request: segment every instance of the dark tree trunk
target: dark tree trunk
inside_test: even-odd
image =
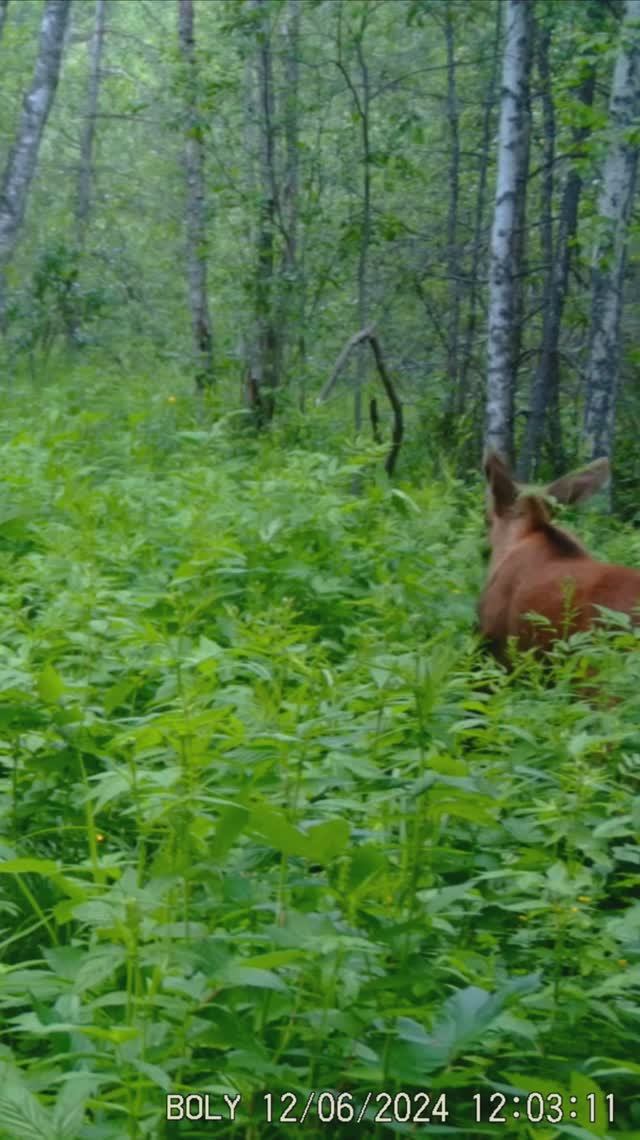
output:
[[[482,138],[478,176],[478,185],[474,216],[473,239],[469,277],[469,306],[466,324],[460,371],[458,413],[463,413],[466,402],[469,386],[469,376],[473,355],[473,347],[476,335],[478,303],[481,290],[479,278],[480,265],[485,243],[484,235],[487,180],[498,74],[503,5],[498,1],[496,8],[492,63],[484,106],[482,124]]]
[[[579,205],[582,187],[582,178],[578,168],[572,164],[565,179],[555,244],[551,236],[552,187],[554,154],[553,138],[554,134],[553,110],[552,105],[545,108],[546,161],[545,176],[545,252],[547,269],[542,344],[532,390],[530,412],[519,467],[519,477],[525,480],[537,475],[541,447],[546,423],[553,468],[556,473],[567,466],[563,448],[559,409],[559,344],[563,313],[568,291],[572,253],[577,232]],[[591,69],[575,92],[576,101],[587,107],[592,106],[595,89],[595,71]],[[573,130],[573,154],[578,159],[591,130],[588,124]],[[551,88],[545,84],[545,100],[551,100]]]
[[[0,41],[1,41],[3,33],[5,23],[9,0],[0,0]]]
[[[214,376],[212,327],[209,310],[207,268],[208,246],[204,165],[204,148],[201,118],[198,105],[198,78],[195,42],[193,0],[178,0],[179,41],[184,70],[185,140],[185,167],[187,187],[186,216],[186,243],[187,275],[191,316],[193,348],[196,365],[195,376],[196,388],[201,391],[213,383]]]
[[[94,178],[94,148],[101,76],[101,65],[104,43],[105,23],[107,0],[96,0],[94,29],[89,48],[89,71],[86,110],[80,141],[80,159],[78,168],[77,189],[75,208],[75,232],[73,242],[73,259],[68,276],[68,284],[65,308],[65,321],[68,341],[71,346],[77,345],[80,339],[81,315],[79,311],[77,290],[90,216],[92,187]]]
[[[369,320],[369,258],[372,228],[371,163],[370,121],[371,111],[371,90],[369,70],[365,52],[364,43],[370,13],[368,0],[364,1],[361,10],[360,24],[354,36],[359,75],[357,82],[353,79],[344,56],[342,40],[342,19],[343,9],[338,8],[337,51],[337,64],[351,95],[361,134],[362,198],[357,274],[357,298],[358,320],[360,328],[366,327]],[[357,348],[356,378],[354,396],[354,421],[356,432],[360,432],[362,425],[362,394],[366,373],[366,359],[362,345]]]
[[[89,76],[86,113],[80,145],[80,162],[78,176],[76,211],[76,244],[80,251],[84,248],[87,224],[89,220],[91,204],[91,192],[94,173],[93,157],[101,75],[101,64],[104,42],[106,7],[106,0],[96,0],[94,30],[89,52]]]
[[[303,299],[298,260],[299,159],[299,133],[298,118],[301,0],[287,0],[284,31],[285,46],[284,51],[285,92],[284,99],[284,129],[285,161],[282,191],[282,219],[284,231],[284,243],[279,324],[281,332],[281,366],[286,375],[293,350],[294,339],[297,335],[300,363],[304,366]]]
[[[459,328],[461,276],[460,272],[458,242],[458,214],[460,157],[459,120],[457,89],[454,20],[454,9],[451,2],[447,0],[445,19],[445,35],[447,66],[447,118],[449,138],[449,198],[447,224],[447,251],[446,255],[449,299],[448,304],[447,337],[447,382],[450,394],[448,403],[457,415],[461,412],[464,400],[459,385]]]
[[[631,212],[638,157],[637,126],[640,116],[640,0],[627,0],[612,85],[609,112],[612,133],[604,166],[602,188],[598,204],[600,239],[593,271],[592,309],[589,354],[587,367],[584,441],[586,453],[593,458],[611,454],[614,434],[619,352],[619,336],[628,225]]]
[[[275,411],[275,394],[280,382],[280,366],[281,348],[277,319],[277,305],[275,275],[276,256],[275,245],[278,198],[275,164],[275,120],[270,9],[266,0],[252,0],[251,7],[256,14],[255,55],[255,78],[256,92],[255,105],[259,176],[258,197],[259,201],[256,240],[255,310],[256,324],[255,349],[253,356],[253,379],[260,393],[260,414],[262,422],[271,421]]]

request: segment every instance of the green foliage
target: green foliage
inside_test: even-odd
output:
[[[0,566],[4,624],[0,663],[0,836],[2,1140],[196,1136],[213,1126],[223,1136],[285,1136],[286,1090],[298,1096],[298,1116],[312,1089],[344,1094],[333,1133],[354,1136],[350,1107],[379,1092],[447,1094],[431,1125],[464,1136],[484,1134],[473,1115],[473,1093],[504,1088],[616,1095],[617,1129],[633,1136],[638,984],[639,660],[629,628],[557,648],[553,685],[535,662],[522,658],[509,678],[481,656],[470,633],[481,576],[481,496],[450,480],[392,488],[380,477],[378,450],[345,446],[330,458],[317,440],[257,439],[200,412],[173,377],[129,379],[85,368],[39,393],[15,385],[0,427],[4,496],[0,528]],[[222,1123],[165,1121],[167,1094],[208,1093]],[[598,545],[616,557],[627,535],[600,529]],[[589,703],[579,688],[596,667],[604,696]],[[407,1129],[373,1122],[375,1100],[360,1125],[374,1135]],[[532,1136],[525,1124],[510,1120],[502,1135]],[[309,1137],[327,1133],[314,1114],[304,1124]],[[222,1095],[241,1097],[232,1123]],[[605,1135],[590,1126],[581,1109],[581,1135]]]

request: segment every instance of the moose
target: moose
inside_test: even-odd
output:
[[[558,639],[591,628],[602,619],[602,607],[629,615],[636,624],[640,624],[640,570],[597,561],[571,533],[552,523],[552,500],[562,504],[576,504],[587,500],[609,480],[609,460],[601,457],[582,469],[559,478],[537,493],[521,488],[514,479],[508,466],[496,452],[486,456],[484,467],[487,483],[489,538],[491,551],[487,581],[479,603],[479,630],[499,661],[506,663],[509,640],[514,638],[518,648],[546,650]]]

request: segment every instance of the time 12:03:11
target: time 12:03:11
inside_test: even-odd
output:
[[[475,1093],[472,1098],[475,1106],[475,1119],[477,1123],[507,1123],[509,1119],[522,1119],[532,1123],[540,1123],[544,1121],[551,1124],[573,1121],[580,1117],[584,1123],[596,1124],[601,1116],[602,1106],[600,1102],[604,1102],[606,1123],[610,1125],[614,1122],[614,1102],[613,1093],[601,1096],[591,1093],[581,1096],[572,1095],[555,1092],[543,1094],[534,1091],[524,1096],[514,1095],[509,1097],[497,1091],[484,1097],[481,1093]]]

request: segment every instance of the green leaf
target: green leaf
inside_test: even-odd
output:
[[[54,667],[49,662],[41,672],[38,679],[38,691],[42,700],[50,704],[54,704],[59,701],[65,690],[64,682]]]
[[[66,1075],[56,1101],[53,1113],[53,1123],[60,1140],[68,1140],[79,1132],[83,1124],[87,1101],[95,1092],[97,1083],[95,1075],[80,1071]]]
[[[246,827],[251,817],[249,810],[241,805],[232,805],[220,813],[215,829],[215,835],[211,845],[212,856],[219,860],[223,860],[235,841]]]
[[[306,835],[290,824],[283,812],[264,804],[259,807],[253,808],[251,815],[251,825],[253,830],[262,837],[275,849],[288,856],[307,856],[309,849],[309,842]]]
[[[307,859],[322,864],[326,864],[343,852],[348,845],[350,832],[349,826],[346,820],[334,819],[310,827],[306,834],[308,842]]]
[[[18,857],[0,862],[0,873],[5,874],[25,874],[32,873],[49,877],[58,875],[60,869],[54,861],[27,857]]]

